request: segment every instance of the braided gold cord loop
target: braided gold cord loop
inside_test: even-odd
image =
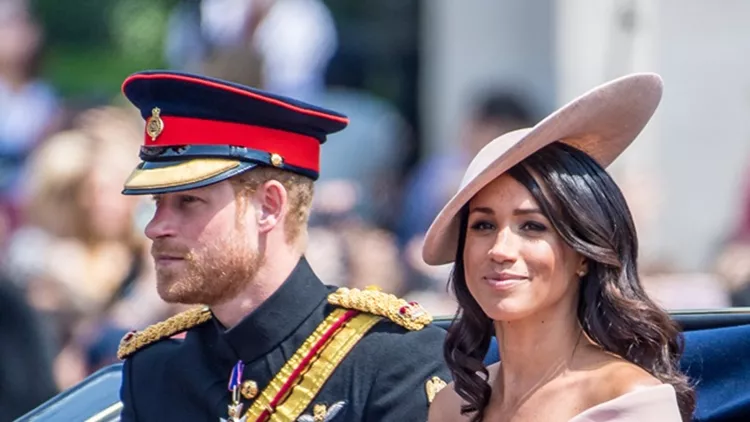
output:
[[[409,302],[394,295],[383,292],[376,287],[370,287],[363,290],[342,287],[328,296],[328,302],[333,305],[386,317],[395,323],[409,330],[415,331],[420,330],[432,322],[432,316],[419,304],[415,302]]]
[[[121,339],[117,354],[118,359],[122,360],[144,347],[163,339],[171,337],[203,323],[211,319],[212,315],[208,307],[203,306],[182,312],[156,324],[152,325],[141,331],[134,331],[127,334]]]

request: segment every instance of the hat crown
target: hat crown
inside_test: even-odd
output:
[[[457,193],[449,200],[432,223],[426,234],[421,256],[427,264],[438,265],[452,262],[455,257],[459,233],[459,212],[482,188],[537,151],[554,142],[562,142],[582,151],[605,168],[623,152],[645,127],[655,111],[661,99],[663,86],[661,77],[653,73],[638,73],[624,76],[596,87],[566,104],[531,128],[521,129],[501,135],[482,148],[472,160],[466,170]]]
[[[521,140],[527,134],[533,129],[529,128],[524,128],[508,132],[494,139],[482,148],[472,160],[466,170],[460,184],[459,191],[463,189],[474,179],[490,167],[501,156]]]

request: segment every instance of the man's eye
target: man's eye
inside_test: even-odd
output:
[[[195,203],[193,202],[197,202],[200,200],[196,197],[187,195],[184,195],[180,197],[180,202],[184,204]]]

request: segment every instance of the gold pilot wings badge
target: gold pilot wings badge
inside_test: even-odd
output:
[[[301,415],[297,420],[297,422],[329,422],[342,411],[345,405],[345,401],[339,401],[328,407],[323,404],[315,404],[313,408],[313,415]]]

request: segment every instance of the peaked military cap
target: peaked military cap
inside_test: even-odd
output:
[[[126,181],[123,192],[130,195],[163,193],[193,189],[216,183],[261,165],[271,166],[303,175],[316,180],[319,175],[320,149],[328,135],[344,129],[348,124],[348,118],[342,114],[289,98],[218,79],[178,72],[158,71],[142,71],[129,76],[122,85],[122,90],[127,99],[139,109],[145,121],[144,141],[140,151],[141,162]]]

